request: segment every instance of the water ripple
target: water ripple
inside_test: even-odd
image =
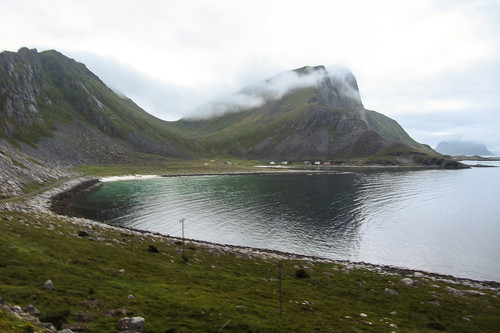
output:
[[[500,168],[490,168],[453,171],[443,170],[376,172],[348,174],[301,176],[239,176],[183,177],[105,183],[99,188],[72,197],[72,209],[78,214],[118,224],[180,236],[181,230],[180,219],[185,218],[186,237],[222,243],[261,247],[340,259],[347,259],[409,267],[474,278],[500,280],[500,266],[497,259],[500,254],[500,225],[497,221],[500,211],[497,199],[500,195]]]

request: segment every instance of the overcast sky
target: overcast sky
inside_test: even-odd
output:
[[[291,1],[256,0],[248,1],[221,0],[217,1],[161,0],[142,1],[70,0],[0,0],[0,50],[15,51],[24,46],[39,50],[55,49],[85,64],[109,86],[125,94],[150,113],[165,120],[175,120],[190,114],[198,106],[285,71],[307,65],[346,66],[356,76],[365,107],[382,113],[397,120],[415,140],[434,146],[442,140],[456,139],[485,143],[490,150],[500,151],[500,1],[496,0],[413,0],[379,1],[367,0]]]

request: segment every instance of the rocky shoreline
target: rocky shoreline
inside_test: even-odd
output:
[[[384,275],[394,275],[404,277],[414,277],[426,279],[432,281],[439,281],[473,288],[494,290],[500,292],[500,282],[492,281],[482,281],[423,271],[385,265],[379,265],[362,262],[353,262],[346,260],[338,260],[265,249],[215,243],[187,238],[186,241],[198,247],[203,247],[211,251],[230,253],[236,256],[251,259],[255,257],[272,260],[298,259],[308,261],[341,264],[346,270],[355,269],[364,269]],[[82,177],[69,180],[43,193],[19,202],[9,202],[0,204],[0,210],[17,211],[28,213],[42,213],[61,216],[71,219],[72,223],[83,226],[96,226],[121,232],[125,231],[132,235],[146,237],[170,243],[181,240],[180,238],[155,232],[125,227],[120,227],[79,217],[73,217],[62,214],[66,210],[64,201],[72,195],[97,185],[106,179],[91,177]],[[127,176],[127,179],[138,179],[143,176]],[[190,176],[188,175],[174,175],[178,176]]]

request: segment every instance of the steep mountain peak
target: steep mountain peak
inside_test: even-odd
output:
[[[327,71],[326,67],[322,65],[316,66],[305,66],[294,70],[291,72],[298,74],[299,78],[303,78],[307,81],[314,83],[318,90],[319,104],[330,107],[342,109],[353,112],[363,121],[367,122],[366,114],[362,103],[356,78],[351,71],[343,67],[333,67],[330,73]]]
[[[290,91],[297,88],[316,87],[318,97],[318,103],[324,106],[347,110],[352,112],[357,115],[360,119],[366,122],[366,114],[362,103],[356,78],[348,69],[341,67],[334,67],[330,74],[324,65],[306,66],[282,73],[265,81],[267,85],[265,89],[272,89],[277,90],[276,87],[280,87],[279,91],[285,91],[276,96],[279,98]]]
[[[258,84],[250,85],[223,99],[213,101],[197,110],[197,114],[193,115],[190,119],[208,119],[226,114],[260,107],[266,104],[276,101],[297,90],[313,88],[314,97],[310,100],[320,105],[329,108],[341,109],[350,112],[362,121],[367,122],[365,109],[362,103],[356,79],[350,71],[342,67],[334,67],[331,75],[323,64],[315,66],[306,66],[281,73],[265,80]]]
[[[292,70],[296,73],[300,75],[298,76],[304,75],[317,74],[324,75],[328,75],[326,68],[322,65],[317,65],[319,66],[306,66]]]

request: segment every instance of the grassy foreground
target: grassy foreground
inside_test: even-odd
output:
[[[24,307],[31,303],[42,313],[39,320],[57,325],[65,323],[77,323],[84,317],[92,317],[84,323],[92,332],[116,332],[116,324],[121,317],[141,316],[145,318],[144,332],[432,332],[438,330],[452,332],[497,332],[500,325],[500,302],[498,291],[456,284],[431,276],[407,272],[416,284],[411,287],[401,284],[402,275],[377,272],[351,264],[329,263],[290,257],[280,259],[276,256],[193,242],[186,243],[185,261],[182,257],[182,246],[180,240],[158,235],[136,233],[126,230],[88,224],[80,220],[43,214],[0,211],[0,295],[4,302]],[[36,332],[40,329],[0,311],[0,332]],[[280,317],[280,296],[278,263],[282,260],[282,313]],[[44,290],[44,282],[49,279],[53,282],[54,290]]]

